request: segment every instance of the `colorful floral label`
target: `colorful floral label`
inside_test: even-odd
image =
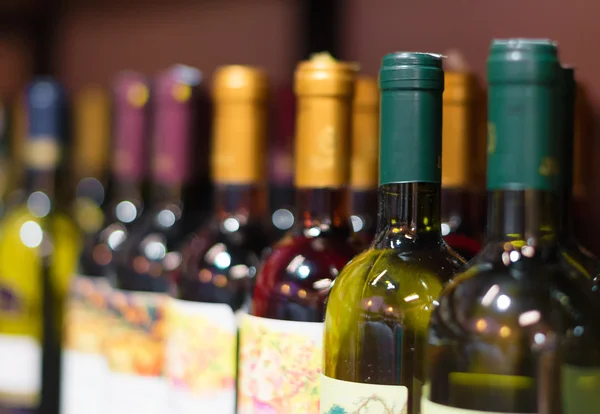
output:
[[[343,414],[368,413],[407,414],[408,392],[408,388],[404,386],[369,384],[344,381],[335,379],[322,375],[321,378],[321,387],[320,410],[320,414]]]
[[[319,414],[319,392],[321,368],[323,324],[319,323],[287,321],[244,315],[240,328],[240,343],[238,389],[238,414]]]
[[[110,327],[104,346],[109,369],[107,381],[107,412],[114,414],[142,413],[147,414],[165,414],[167,405],[167,381],[163,374],[165,347],[165,310],[168,297],[162,294],[143,292],[132,292],[113,289],[110,296],[109,309],[111,314]]]
[[[169,382],[169,412],[185,414],[191,413],[235,414],[236,390],[237,336],[237,327],[236,318],[231,307],[225,304],[199,303],[174,299],[170,299],[167,311],[167,321],[166,372]]]
[[[108,373],[108,368],[103,348],[105,339],[110,326],[110,317],[108,309],[108,301],[111,289],[106,280],[102,278],[92,278],[78,275],[73,282],[67,303],[64,329],[65,335],[64,343],[61,393],[61,414],[78,414],[84,412],[92,414],[104,412],[102,404],[105,397],[106,380]]]

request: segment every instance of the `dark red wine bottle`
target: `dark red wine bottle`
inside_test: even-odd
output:
[[[183,186],[187,180],[191,144],[194,91],[200,80],[200,72],[192,67],[177,65],[156,77],[153,87],[153,128],[151,177],[152,187],[150,204],[132,230],[117,258],[115,286],[111,295],[109,306],[119,324],[119,329],[111,330],[106,345],[107,355],[110,371],[107,387],[109,411],[113,413],[165,413],[167,404],[167,382],[163,373],[165,324],[164,317],[168,288],[168,273],[181,264],[181,256],[178,250],[187,232],[185,207],[181,197]]]
[[[318,381],[321,364],[322,325],[326,296],[339,271],[358,252],[350,226],[348,197],[350,138],[352,103],[356,68],[351,64],[336,61],[327,54],[318,54],[308,61],[300,63],[295,75],[295,91],[298,98],[295,155],[296,218],[293,228],[275,245],[259,271],[254,290],[251,313],[242,318],[240,329],[240,362],[238,382],[238,414],[254,413],[258,410],[278,412],[293,412],[302,403],[300,411],[308,413],[318,412]],[[287,384],[280,387],[275,384]]]

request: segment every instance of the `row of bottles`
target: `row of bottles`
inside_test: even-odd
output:
[[[269,84],[263,71],[246,66],[225,66],[215,72],[212,85],[213,118],[211,144],[212,216],[201,221],[184,196],[195,161],[195,94],[202,77],[196,69],[179,65],[157,75],[152,82],[133,72],[123,73],[116,81],[112,100],[98,90],[80,97],[78,131],[71,175],[60,174],[65,132],[66,101],[63,89],[51,78],[33,82],[27,93],[28,138],[22,148],[26,191],[12,197],[0,226],[0,409],[49,413],[315,413],[388,412],[427,413],[591,413],[600,388],[596,288],[599,263],[576,242],[571,223],[575,71],[561,68],[553,42],[518,39],[493,42],[488,65],[488,141],[482,146],[482,95],[470,73],[443,73],[441,55],[399,52],[384,56],[378,82],[357,76],[357,66],[320,53],[299,64],[295,72],[296,122],[294,157],[295,206],[290,229],[281,237],[270,220],[266,166]],[[487,150],[488,217],[486,245],[482,248],[481,184],[483,149]],[[112,152],[111,182],[98,178]],[[144,172],[150,163],[151,195],[144,196]],[[112,151],[101,142],[113,130]],[[67,182],[55,186],[57,171]],[[112,105],[112,130],[106,119]]]

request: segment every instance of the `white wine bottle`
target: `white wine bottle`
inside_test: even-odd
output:
[[[444,81],[441,57],[434,54],[401,52],[384,56],[379,78],[381,93],[379,203],[378,229],[372,246],[352,260],[340,273],[334,283],[328,299],[325,320],[323,372],[321,383],[321,413],[365,412],[418,414],[423,375],[423,351],[430,312],[444,284],[450,280],[463,263],[463,259],[448,247],[442,238],[440,210],[442,131],[442,96]]]
[[[561,155],[563,104],[561,97],[568,75],[560,66],[556,45],[548,40],[511,39],[493,41],[488,61],[488,165],[487,176],[488,204],[487,245],[470,263],[470,268],[456,278],[445,288],[431,317],[426,358],[426,381],[421,408],[423,414],[536,413],[561,414],[596,414],[600,405],[600,364],[598,306],[591,296],[591,281],[582,274],[576,275],[562,263],[557,194],[561,184]]]
[[[30,85],[27,92],[28,135],[23,152],[26,171],[26,200],[7,214],[0,223],[0,367],[0,404],[3,409],[24,412],[58,413],[60,374],[60,350],[63,304],[72,276],[76,268],[80,243],[80,236],[75,224],[55,202],[54,193],[55,171],[59,164],[64,137],[64,92],[58,83],[48,78],[39,78]]]

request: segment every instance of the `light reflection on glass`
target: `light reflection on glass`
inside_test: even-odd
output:
[[[298,267],[298,269],[297,273],[298,273],[300,277],[305,278],[309,276],[310,274],[310,268],[306,265],[302,265]]]
[[[176,218],[175,214],[170,210],[166,209],[167,210],[161,210],[157,215],[156,219],[159,225],[166,228],[173,226],[175,224]]]
[[[441,230],[442,236],[445,236],[449,234],[451,229],[449,225],[446,223],[442,223],[441,226]]]
[[[498,309],[502,311],[503,311],[509,308],[511,303],[511,299],[506,295],[500,295],[496,301]]]
[[[126,238],[126,234],[124,230],[116,230],[112,232],[111,232],[107,239],[107,243],[109,247],[113,250],[116,250],[122,243],[125,239]]]
[[[51,202],[49,198],[45,193],[40,191],[36,191],[29,196],[27,200],[27,207],[32,214],[37,217],[43,217],[47,215],[50,211],[51,207]]]
[[[526,311],[519,315],[518,321],[520,326],[528,326],[536,323],[540,320],[541,316],[540,312],[536,310],[532,310],[530,311]]]
[[[235,232],[240,229],[240,224],[238,220],[235,218],[231,217],[224,220],[223,225],[224,229],[229,232]]]
[[[128,201],[122,201],[117,204],[115,211],[116,216],[121,222],[125,223],[129,223],[133,221],[137,216],[137,208],[132,202]]]
[[[177,268],[181,264],[182,258],[180,253],[178,252],[170,252],[165,255],[165,257],[163,260],[163,265],[166,271],[171,271]]]
[[[481,302],[483,306],[490,306],[493,301],[496,297],[500,290],[500,286],[496,284],[491,287],[490,288],[483,297]]]
[[[543,333],[539,333],[539,332],[534,335],[534,341],[538,344],[540,345],[544,343],[546,339],[546,337]]]
[[[225,251],[221,251],[223,252],[220,252],[215,256],[214,263],[215,266],[221,269],[224,269],[228,267],[231,263],[231,256]]]
[[[272,218],[273,225],[277,228],[281,230],[286,230],[292,227],[294,223],[294,217],[291,211],[284,209],[278,209],[273,213]]]
[[[353,229],[354,232],[358,232],[362,230],[364,227],[364,221],[361,217],[354,215],[352,215],[351,218],[351,222]]]
[[[24,245],[30,248],[37,248],[42,243],[43,237],[43,232],[39,224],[34,221],[27,221],[23,223],[20,229],[20,238]]]

